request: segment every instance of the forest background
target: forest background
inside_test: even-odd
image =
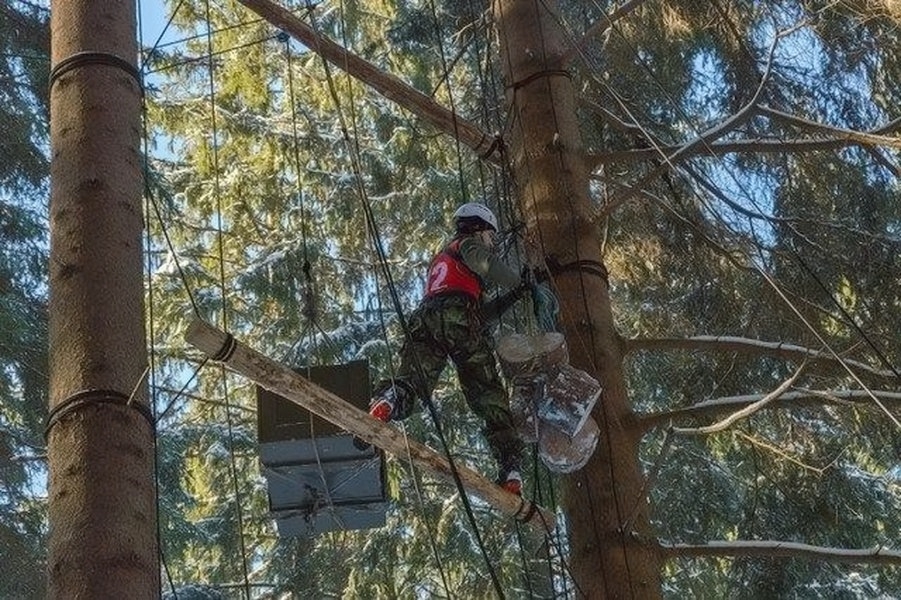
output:
[[[627,377],[629,398],[643,433],[639,447],[654,534],[662,550],[661,593],[672,598],[889,598],[901,595],[901,574],[891,556],[901,532],[898,336],[901,211],[899,200],[899,16],[893,2],[633,2],[558,2],[591,180],[591,195]],[[336,532],[306,539],[279,539],[273,528],[258,462],[253,388],[244,380],[206,367],[182,339],[191,313],[222,321],[252,346],[295,367],[368,358],[374,378],[388,372],[401,339],[391,291],[408,311],[419,298],[425,264],[447,230],[449,213],[464,199],[485,198],[503,218],[508,261],[521,264],[523,205],[509,171],[472,154],[232,2],[169,2],[159,40],[145,28],[139,62],[144,76],[147,174],[146,304],[151,396],[156,421],[160,553],[164,592],[179,597],[488,597],[485,560],[450,488],[409,470],[402,459],[389,461],[391,508],[385,528],[368,532]],[[0,147],[0,362],[0,597],[44,598],[47,524],[45,421],[47,416],[48,95],[49,7],[15,0],[1,7],[3,143]],[[481,2],[360,1],[291,7],[329,37],[489,131],[510,131],[488,6]],[[568,540],[556,540],[559,554],[544,558],[516,526],[485,510],[477,515],[488,556],[512,597],[577,597],[580,587],[567,570]],[[435,394],[453,455],[485,472],[491,463],[450,373]],[[564,479],[536,466],[526,487],[551,502]],[[373,224],[385,246],[394,286],[388,290],[372,240]],[[439,447],[427,416],[406,424],[409,435]],[[752,415],[703,431],[725,413],[765,400]],[[528,310],[519,310],[500,329],[534,331]],[[788,556],[767,540],[812,545],[819,551]],[[847,558],[854,549],[872,550],[865,557]]]

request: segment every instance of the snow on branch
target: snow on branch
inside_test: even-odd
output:
[[[712,433],[724,430],[740,419],[747,417],[757,412],[781,396],[791,387],[801,374],[805,365],[803,363],[788,380],[785,381],[775,390],[761,399],[753,403],[747,405],[743,408],[731,414],[720,422],[707,426],[696,428],[674,428],[673,432],[685,435],[700,435]]]
[[[837,359],[833,354],[797,345],[780,342],[771,342],[731,336],[693,336],[686,338],[633,338],[626,341],[626,352],[649,350],[701,350],[725,352],[740,352],[779,357],[790,360],[808,360],[813,363],[822,362],[840,362],[849,367],[880,377],[895,377],[894,371],[879,369],[859,361],[848,359]]]
[[[757,110],[762,114],[774,119],[778,119],[790,124],[804,128],[812,129],[816,131],[830,135],[834,140],[841,140],[860,145],[879,146],[896,149],[901,149],[901,138],[887,134],[895,132],[901,125],[901,118],[897,118],[883,126],[868,132],[856,131],[822,123],[764,106],[758,106]]]
[[[785,408],[806,405],[814,406],[833,405],[845,406],[853,404],[861,404],[870,402],[873,394],[883,403],[897,404],[901,408],[901,393],[875,390],[851,390],[831,391],[800,389],[796,391],[783,393],[776,401],[769,403],[769,408]],[[753,394],[717,398],[700,402],[690,406],[669,411],[647,414],[638,416],[638,421],[642,429],[648,429],[663,423],[683,421],[740,410],[744,407],[759,403],[768,396]]]
[[[815,546],[802,543],[784,541],[763,540],[759,541],[714,541],[703,544],[660,543],[660,548],[665,558],[677,558],[695,556],[753,556],[771,558],[777,557],[790,558],[803,558],[812,560],[845,563],[894,565],[901,564],[901,552],[881,547],[866,549],[849,549]]]
[[[788,140],[738,139],[712,143],[698,149],[698,153],[711,156],[738,153],[810,152],[837,149],[853,145],[871,147],[901,148],[901,138],[889,134],[901,127],[901,119],[896,119],[878,128],[868,131],[857,131],[831,126],[762,106],[753,107],[755,113],[778,119],[800,127],[816,130],[822,136],[815,138]],[[616,150],[588,156],[586,161],[596,166],[614,163],[626,163],[643,162],[660,159],[661,155],[673,155],[683,147],[678,145],[657,145],[649,148],[638,148],[626,150]],[[608,110],[595,106],[590,106],[594,111],[604,113],[605,121],[616,123],[615,118]],[[618,131],[625,124],[619,123]]]

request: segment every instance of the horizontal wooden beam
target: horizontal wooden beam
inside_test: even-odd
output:
[[[194,319],[186,333],[187,342],[203,352],[213,360],[224,363],[228,368],[346,430],[350,433],[404,460],[409,458],[416,466],[450,482],[455,481],[448,459],[421,443],[407,438],[393,426],[380,422],[341,398],[305,378],[290,368],[275,361],[237,341],[229,334],[199,319]],[[555,517],[552,512],[504,490],[475,471],[456,463],[455,467],[464,488],[501,512],[531,525],[541,532],[549,535],[555,527]]]

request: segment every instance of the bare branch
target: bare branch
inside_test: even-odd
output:
[[[598,218],[603,219],[610,215],[615,208],[633,197],[637,194],[636,190],[642,189],[669,169],[673,168],[675,163],[694,154],[701,149],[706,148],[717,139],[733,130],[746,121],[754,114],[758,99],[768,80],[772,63],[772,57],[775,45],[771,49],[766,71],[762,77],[759,85],[750,101],[741,109],[717,125],[707,130],[669,154],[665,153],[658,147],[653,148],[662,156],[663,162],[651,171],[647,173],[632,185],[631,189],[609,198],[605,204],[598,213]]]
[[[750,435],[738,429],[735,433],[737,437],[744,440],[754,446],[767,452],[775,454],[779,459],[795,465],[802,469],[811,471],[821,476],[834,465],[841,453],[834,458],[830,463],[823,467],[819,467],[806,463],[786,449],[780,447],[774,443],[769,442],[756,435]]]
[[[600,104],[585,97],[579,97],[579,104],[593,112],[612,128],[620,133],[631,135],[638,139],[649,137],[648,133],[637,124],[624,121],[611,111]],[[664,152],[672,152],[677,147],[662,147],[655,142],[654,147],[631,151],[616,152],[599,155],[586,154],[586,163],[596,165],[608,162],[621,162],[623,161],[602,160],[599,156],[606,157],[612,154],[629,154],[633,152],[647,153],[649,157],[642,160],[659,157],[660,153],[656,148],[664,148]]]
[[[849,549],[815,546],[796,542],[767,540],[758,541],[713,541],[703,544],[660,543],[660,548],[665,557],[672,558],[695,556],[747,556],[797,558],[804,558],[812,560],[845,563],[890,565],[901,564],[901,552],[880,547],[869,549]]]
[[[801,346],[779,342],[772,342],[729,336],[695,336],[686,338],[633,338],[625,341],[626,352],[653,350],[698,350],[724,352],[740,352],[779,357],[789,360],[809,360],[815,363],[824,362],[841,362],[846,365],[879,377],[894,377],[895,373],[890,370],[882,370],[856,360],[836,358],[831,352],[825,352]]]
[[[640,428],[646,430],[659,425],[680,421],[687,421],[735,411],[758,402],[765,397],[762,393],[715,398],[703,401],[690,406],[663,412],[645,414],[637,417]],[[832,391],[797,389],[799,390],[782,394],[777,401],[770,404],[769,408],[783,409],[798,406],[813,406],[836,405],[840,406],[859,405],[871,402],[872,398],[868,390],[844,390]],[[875,390],[871,392],[884,403],[894,403],[901,407],[901,393],[881,390]]]
[[[686,435],[700,435],[718,432],[727,428],[740,419],[751,415],[760,410],[780,397],[791,387],[801,374],[806,363],[802,363],[792,376],[777,387],[777,389],[756,402],[752,403],[733,413],[726,418],[719,422],[711,425],[697,428],[674,428],[672,432]]]
[[[901,431],[901,421],[883,405],[877,397],[873,394],[847,362],[838,353],[809,320],[788,297],[786,293],[778,284],[772,275],[758,265],[754,265],[755,269],[771,287],[805,327],[835,359],[846,373],[862,388],[869,392],[872,399]],[[889,364],[894,374],[897,371]]]
[[[757,107],[761,114],[784,121],[790,124],[827,133],[836,137],[834,139],[842,139],[866,146],[881,146],[893,148],[901,148],[901,137],[892,137],[881,134],[891,132],[898,128],[901,123],[898,118],[882,127],[870,132],[861,132],[824,124],[764,106]]]
[[[865,145],[859,140],[844,137],[814,140],[803,139],[782,141],[772,141],[757,139],[736,140],[710,144],[698,149],[692,156],[719,156],[732,153],[767,153],[810,152],[839,149],[850,146],[860,146]],[[586,162],[595,167],[608,164],[646,162],[660,158],[662,152],[668,155],[675,153],[680,147],[670,145],[649,148],[615,151],[586,155]],[[901,138],[896,139],[887,137],[879,139],[890,140],[890,143],[884,143],[879,145],[891,147],[901,147]],[[894,172],[898,168],[891,165],[890,169]]]

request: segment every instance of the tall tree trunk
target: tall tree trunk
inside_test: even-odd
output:
[[[51,81],[50,338],[50,422],[48,435],[50,540],[49,547],[49,598],[159,598],[159,581],[154,474],[153,428],[150,422],[143,373],[147,363],[142,306],[142,242],[140,128],[140,87],[137,81],[135,3],[129,0],[70,0],[52,2],[51,34],[54,71]]]
[[[639,436],[628,399],[623,370],[622,345],[614,326],[607,284],[600,274],[602,260],[598,229],[592,222],[589,183],[575,108],[573,84],[562,64],[564,47],[553,2],[528,0],[494,0],[493,6],[508,97],[514,120],[509,146],[518,190],[524,200],[530,251],[572,267],[557,272],[553,282],[561,302],[561,318],[573,365],[598,377],[605,390],[593,413],[602,431],[597,451],[582,470],[566,478],[563,497],[571,544],[570,568],[581,598],[660,598],[660,558],[650,530],[644,480],[638,459]]]

